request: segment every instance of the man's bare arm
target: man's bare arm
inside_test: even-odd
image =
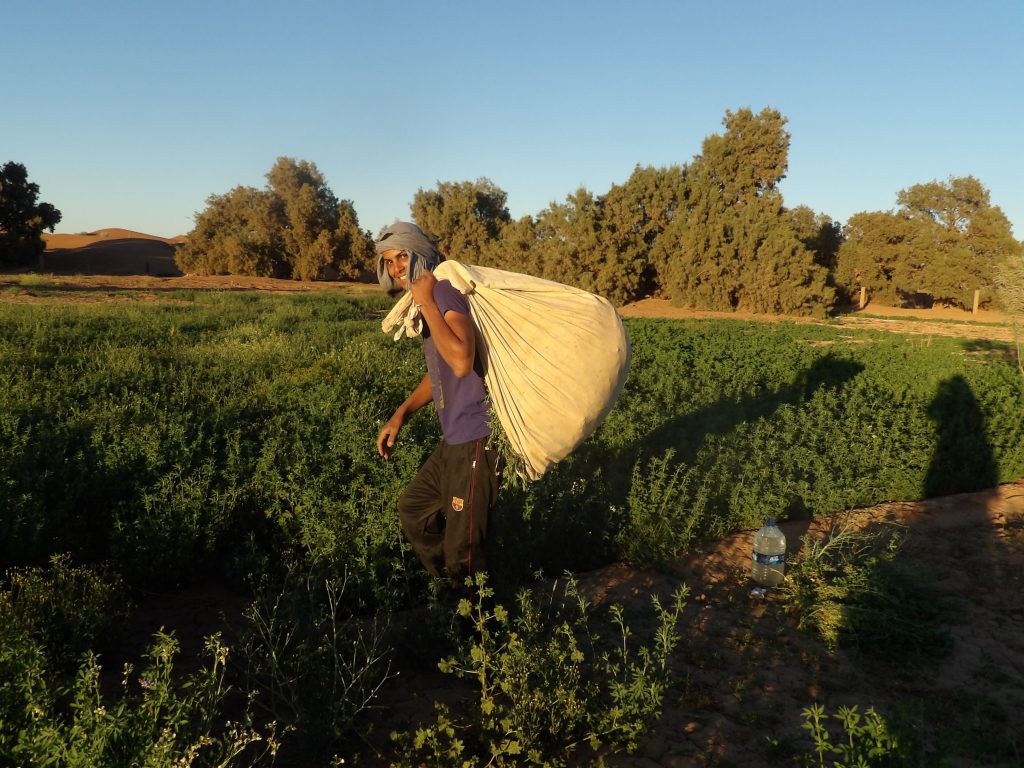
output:
[[[378,454],[389,460],[399,432],[412,414],[420,408],[432,401],[432,394],[430,377],[428,373],[395,412],[379,432],[377,443]]]

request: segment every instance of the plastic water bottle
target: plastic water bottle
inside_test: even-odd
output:
[[[786,537],[776,524],[775,518],[770,517],[765,525],[755,533],[753,544],[752,569],[752,578],[760,585],[766,587],[774,587],[782,583],[784,576],[786,544]]]

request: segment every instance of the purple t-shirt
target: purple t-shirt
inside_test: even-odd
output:
[[[475,356],[473,370],[465,377],[458,377],[437,350],[428,325],[424,323],[422,337],[428,372],[430,376],[433,400],[446,441],[452,445],[465,443],[489,436],[490,430],[488,413],[489,409],[483,377],[483,368],[479,355]],[[449,311],[454,311],[470,316],[470,310],[468,300],[446,280],[441,280],[434,286],[434,298],[442,317]]]

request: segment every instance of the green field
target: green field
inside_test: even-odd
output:
[[[0,570],[44,565],[58,553],[77,566],[100,569],[127,590],[172,590],[214,582],[244,591],[305,571],[349,578],[339,612],[363,616],[420,605],[434,589],[403,540],[395,510],[397,497],[440,435],[430,408],[407,425],[391,463],[377,457],[374,440],[381,424],[423,374],[422,356],[415,340],[396,343],[379,330],[385,299],[353,299],[325,293],[290,295],[195,290],[168,292],[156,301],[0,303]],[[1024,477],[1024,383],[1005,345],[936,337],[916,338],[823,325],[633,319],[626,321],[634,362],[626,387],[602,429],[567,460],[526,490],[512,485],[504,489],[494,523],[494,581],[513,590],[539,572],[556,575],[616,561],[664,564],[703,540],[757,527],[765,517],[818,517],[894,499],[910,500],[983,488]]]

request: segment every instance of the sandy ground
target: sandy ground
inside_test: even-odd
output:
[[[183,234],[172,238],[164,238],[121,228],[105,228],[94,232],[70,234],[64,233],[43,233],[42,237],[48,250],[76,249],[115,240],[145,240],[161,242],[169,244],[177,244],[185,242],[186,238]]]
[[[908,701],[919,702],[932,719],[920,722],[921,731],[933,739],[932,727],[979,704],[1016,721],[1010,732],[1024,726],[1024,481],[987,491],[909,503],[890,503],[850,513],[856,528],[891,522],[902,525],[908,537],[902,555],[942,605],[953,646],[946,657],[916,668],[902,668],[841,651],[829,653],[818,641],[796,628],[796,622],[776,594],[763,599],[751,597],[748,568],[753,532],[745,532],[713,544],[684,560],[674,576],[636,572],[618,565],[584,578],[584,584],[596,598],[637,597],[649,591],[665,593],[679,580],[689,584],[697,598],[688,609],[686,641],[678,662],[686,683],[679,698],[667,708],[653,739],[644,747],[645,759],[622,760],[623,766],[767,765],[767,740],[776,739],[781,745],[810,746],[800,731],[801,711],[814,701],[833,709],[841,705],[871,706],[891,714]],[[821,536],[833,522],[825,518],[808,527],[806,520],[781,524],[795,555],[802,535]]]

